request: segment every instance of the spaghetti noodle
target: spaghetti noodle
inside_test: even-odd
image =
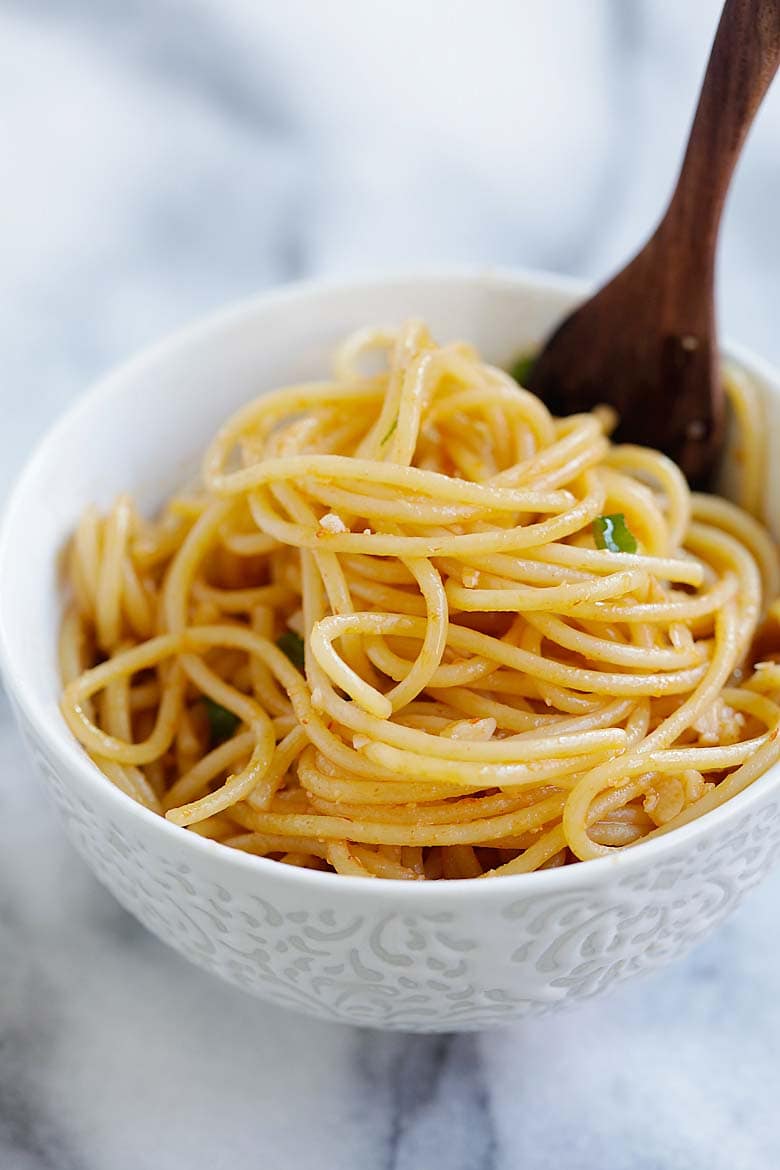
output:
[[[437,346],[422,323],[410,322],[397,332],[372,329],[351,336],[338,352],[333,380],[284,388],[250,403],[222,426],[205,456],[202,489],[172,498],[156,521],[145,521],[125,495],[104,516],[87,509],[70,544],[67,569],[73,598],[60,632],[64,717],[88,753],[116,786],[174,823],[235,848],[295,865],[384,878],[433,879],[519,873],[602,856],[693,819],[741,791],[780,756],[780,664],[750,662],[750,646],[766,603],[780,592],[777,551],[760,522],[724,499],[691,494],[677,466],[656,451],[610,444],[610,410],[561,419],[465,343]],[[734,375],[728,383],[741,433],[745,504],[756,512],[760,494],[760,429],[752,387]]]

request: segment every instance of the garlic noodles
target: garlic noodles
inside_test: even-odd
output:
[[[367,329],[348,338],[337,353],[332,379],[283,388],[250,402],[223,425],[206,452],[200,485],[169,500],[156,519],[143,518],[125,495],[106,514],[87,508],[67,549],[69,600],[60,639],[64,718],[93,761],[121,791],[178,825],[225,845],[286,863],[354,875],[414,880],[516,874],[603,856],[699,817],[746,787],[779,757],[780,684],[777,552],[759,517],[762,476],[761,424],[753,388],[735,372],[726,378],[743,450],[742,508],[718,497],[691,493],[678,467],[657,451],[609,442],[615,419],[609,408],[561,419],[466,343],[437,345],[423,324],[412,320],[399,329]]]

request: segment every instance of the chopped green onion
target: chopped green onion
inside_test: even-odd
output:
[[[382,440],[381,446],[386,444],[392,436],[397,428],[398,424],[398,416],[397,414],[390,427]]]
[[[204,695],[202,699],[207,715],[209,728],[209,740],[210,748],[214,748],[232,737],[240,721],[239,717],[209,697]]]
[[[597,548],[607,550],[614,553],[637,553],[637,540],[626,524],[625,516],[621,513],[613,514],[600,516],[592,522],[592,530]]]
[[[279,638],[276,643],[279,649],[283,651],[288,658],[298,669],[303,670],[305,663],[305,650],[304,643],[298,634],[291,630],[286,630]]]
[[[528,351],[518,356],[509,369],[509,373],[520,386],[525,387],[529,379],[536,357],[536,353],[532,351]]]

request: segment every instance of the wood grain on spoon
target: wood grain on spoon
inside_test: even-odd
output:
[[[714,310],[715,253],[720,219],[732,174],[751,123],[780,63],[780,0],[727,0],[718,26],[678,182],[663,219],[645,247],[615,278],[560,325],[533,364],[528,386],[558,415],[589,410],[601,402],[613,405],[621,418],[615,438],[658,448],[676,460],[692,484],[705,486],[720,454],[724,427],[724,397],[719,367]]]

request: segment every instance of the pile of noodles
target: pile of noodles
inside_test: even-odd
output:
[[[422,324],[412,321],[398,331],[372,329],[349,338],[336,356],[334,378],[264,394],[224,424],[204,457],[202,489],[170,499],[157,520],[144,520],[125,495],[104,516],[87,509],[68,549],[71,603],[62,625],[63,714],[97,766],[123,791],[176,824],[235,848],[292,864],[358,875],[413,879],[512,874],[598,857],[700,816],[752,783],[779,756],[780,666],[750,654],[758,622],[780,587],[776,549],[757,519],[720,498],[691,494],[677,466],[653,450],[610,444],[611,413],[606,410],[556,420],[540,401],[462,342],[438,347]],[[763,474],[753,389],[731,375],[731,403],[743,425],[743,504],[756,513]],[[637,550],[597,545],[600,517],[621,515]]]

